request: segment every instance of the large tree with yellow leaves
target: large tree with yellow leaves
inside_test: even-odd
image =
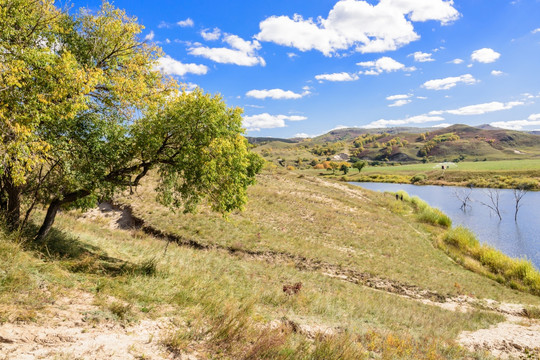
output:
[[[26,224],[36,205],[46,205],[47,213],[38,234],[39,241],[47,236],[59,209],[64,206],[89,206],[99,198],[112,196],[118,190],[136,186],[154,168],[159,175],[158,195],[163,204],[192,211],[202,199],[208,199],[214,210],[225,213],[242,207],[246,201],[246,190],[262,166],[261,159],[249,151],[243,135],[241,109],[228,108],[219,96],[212,96],[199,90],[189,93],[182,90],[174,80],[164,77],[154,69],[161,50],[139,40],[142,25],[105,1],[96,14],[83,9],[74,16],[57,8],[51,0],[0,0],[0,129],[2,136],[0,147],[0,209],[11,229],[19,229]]]

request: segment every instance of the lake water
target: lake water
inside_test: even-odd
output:
[[[517,223],[514,219],[515,207],[515,198],[512,190],[500,190],[499,207],[501,211],[502,220],[491,210],[481,202],[491,204],[487,189],[472,189],[470,206],[465,212],[460,208],[462,203],[456,195],[456,191],[462,194],[468,192],[467,188],[444,186],[421,186],[406,184],[380,183],[361,183],[353,182],[352,184],[371,190],[395,192],[399,190],[404,190],[411,196],[418,196],[431,206],[440,209],[452,219],[453,226],[462,225],[474,232],[479,240],[492,246],[513,257],[526,257],[533,262],[536,268],[540,270],[540,192],[527,192],[520,202],[521,206],[518,213]]]

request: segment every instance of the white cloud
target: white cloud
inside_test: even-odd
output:
[[[470,84],[474,84],[478,82],[471,74],[467,74],[457,77],[446,77],[448,78],[430,80],[424,83],[422,86],[423,87],[430,90],[446,90],[450,89],[454,87],[459,83]]]
[[[486,113],[498,111],[511,109],[517,106],[523,105],[526,103],[519,101],[510,102],[504,103],[494,101],[496,102],[485,103],[467,106],[458,109],[452,110],[447,110],[446,113],[457,115],[481,115]]]
[[[407,94],[396,94],[398,95],[394,95],[386,97],[386,100],[392,101],[397,100],[407,99],[411,97],[413,95]]]
[[[145,36],[144,40],[148,41],[152,41],[154,39],[155,35],[154,31],[150,31],[150,33]]]
[[[341,72],[343,73],[320,74],[315,76],[315,78],[321,82],[325,80],[326,81],[339,82],[350,81],[354,81],[359,79],[358,75],[353,73],[353,74],[348,73],[346,72]]]
[[[290,52],[288,54],[287,52],[287,56],[290,58],[294,58],[299,56],[295,53]]]
[[[532,126],[536,126],[540,125],[540,114],[532,114],[525,120],[518,120],[508,121],[494,122],[490,123],[490,125],[501,128],[515,130],[521,130],[526,127]]]
[[[261,109],[265,107],[261,105],[256,105],[246,104],[248,105],[244,105],[244,107],[247,107]]]
[[[256,35],[256,39],[276,43],[280,45],[294,47],[301,51],[318,50],[328,57],[338,52],[352,48],[356,51],[365,53],[395,50],[421,37],[414,31],[413,22],[421,22],[433,20],[446,24],[458,18],[460,13],[452,6],[454,1],[434,0],[380,0],[377,5],[372,5],[366,1],[360,0],[341,0],[336,3],[326,19],[321,17],[316,20],[310,19],[305,19],[300,15],[296,14],[291,18],[287,16],[272,16],[260,22],[260,32]]]
[[[459,58],[457,58],[449,62],[455,64],[460,64],[464,62],[465,61]]]
[[[434,125],[430,126],[433,128],[445,128],[450,126],[453,124],[447,123],[442,123]]]
[[[382,57],[375,61],[360,62],[356,65],[364,67],[369,69],[362,73],[368,75],[376,75],[380,74],[384,72],[391,72],[400,70],[405,71],[414,71],[417,69],[413,67],[405,67],[405,65],[389,57]]]
[[[298,133],[294,135],[294,138],[310,138],[311,136],[305,133]]]
[[[403,99],[405,100],[398,100],[393,103],[388,105],[388,107],[399,107],[403,106],[412,102],[412,101],[408,99]]]
[[[221,36],[221,31],[220,29],[216,27],[211,31],[208,29],[203,29],[200,33],[204,40],[209,41],[213,41],[218,40]]]
[[[538,28],[534,30],[530,33],[535,34],[540,32],[540,28]]]
[[[443,117],[439,116],[421,115],[410,117],[404,119],[394,120],[389,120],[381,119],[370,123],[361,127],[366,128],[383,128],[395,126],[399,126],[413,124],[418,124],[439,121],[443,121],[444,119]]]
[[[218,63],[231,64],[242,66],[253,66],[258,65],[265,66],[266,64],[265,60],[256,53],[261,47],[260,43],[257,40],[251,41],[244,40],[236,35],[226,35],[223,40],[231,48],[211,48],[200,45],[196,45],[188,49],[190,55],[201,56]]]
[[[494,51],[493,49],[489,48],[481,48],[483,49],[476,50],[472,53],[471,58],[474,62],[475,61],[482,63],[492,63],[496,61],[496,60],[500,58],[501,54]]]
[[[285,121],[299,121],[306,120],[308,117],[300,116],[274,115],[265,113],[251,116],[245,116],[243,120],[243,125],[247,130],[254,131],[259,131],[262,129],[267,129],[284,127],[286,126]]]
[[[417,96],[417,99],[425,100],[429,98],[426,97],[424,96]]]
[[[433,55],[430,53],[424,53],[420,51],[418,51],[408,56],[413,56],[415,61],[420,62],[430,62],[435,61],[431,56]]]
[[[310,90],[306,90],[301,94],[288,90],[276,89],[272,89],[268,90],[264,89],[265,90],[251,90],[246,93],[246,96],[258,99],[264,99],[268,98],[275,99],[299,99],[310,94]]]
[[[177,25],[181,27],[193,27],[194,25],[194,21],[190,18],[186,18],[188,19],[182,20],[177,22]]]
[[[204,65],[195,64],[191,63],[189,64],[185,64],[170,57],[171,56],[166,55],[166,56],[159,58],[155,67],[155,69],[160,71],[165,74],[170,75],[174,75],[183,76],[186,74],[190,73],[198,75],[205,75],[208,71],[208,67]]]
[[[492,72],[491,70],[491,75],[495,76],[499,76],[504,75],[504,72],[497,70],[493,70]]]

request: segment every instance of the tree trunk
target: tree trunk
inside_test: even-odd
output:
[[[61,200],[58,198],[54,199],[50,204],[48,208],[47,213],[41,227],[40,228],[37,235],[36,241],[41,244],[49,233],[54,223],[58,211],[62,205],[73,202],[86,196],[90,194],[90,192],[86,190],[78,190],[78,191],[70,193],[64,196]]]
[[[7,195],[7,208],[6,217],[7,225],[9,230],[14,231],[18,229],[20,221],[21,194],[21,187],[14,185],[13,181],[8,176],[4,182],[5,187],[4,189]]]
[[[56,199],[51,202],[48,208],[45,218],[39,230],[36,238],[37,242],[41,243],[49,233],[55,220],[56,215],[62,204],[60,200]]]

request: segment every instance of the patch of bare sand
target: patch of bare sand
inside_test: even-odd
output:
[[[93,304],[93,295],[85,293],[76,293],[67,298],[63,298],[51,305],[46,307],[40,314],[36,322],[30,323],[7,323],[0,326],[0,360],[62,359],[106,359],[117,360],[140,359],[175,359],[174,355],[167,351],[159,342],[160,336],[170,325],[170,321],[166,318],[155,320],[143,320],[132,325],[127,325],[114,321],[106,320],[97,322],[88,320],[90,314],[98,314],[103,311]],[[195,355],[183,355],[182,359],[198,359]]]
[[[115,208],[112,204],[104,202],[99,204],[98,207],[89,210],[82,215],[81,219],[85,221],[96,222],[103,222],[107,224],[109,228],[116,229],[132,229],[136,227],[136,223],[131,214],[127,209],[122,210]]]
[[[471,350],[484,350],[499,358],[517,358],[540,359],[540,323],[537,321],[526,321],[521,318],[509,316],[507,321],[498,324],[487,329],[482,329],[472,332],[462,332],[457,339],[460,344]]]

